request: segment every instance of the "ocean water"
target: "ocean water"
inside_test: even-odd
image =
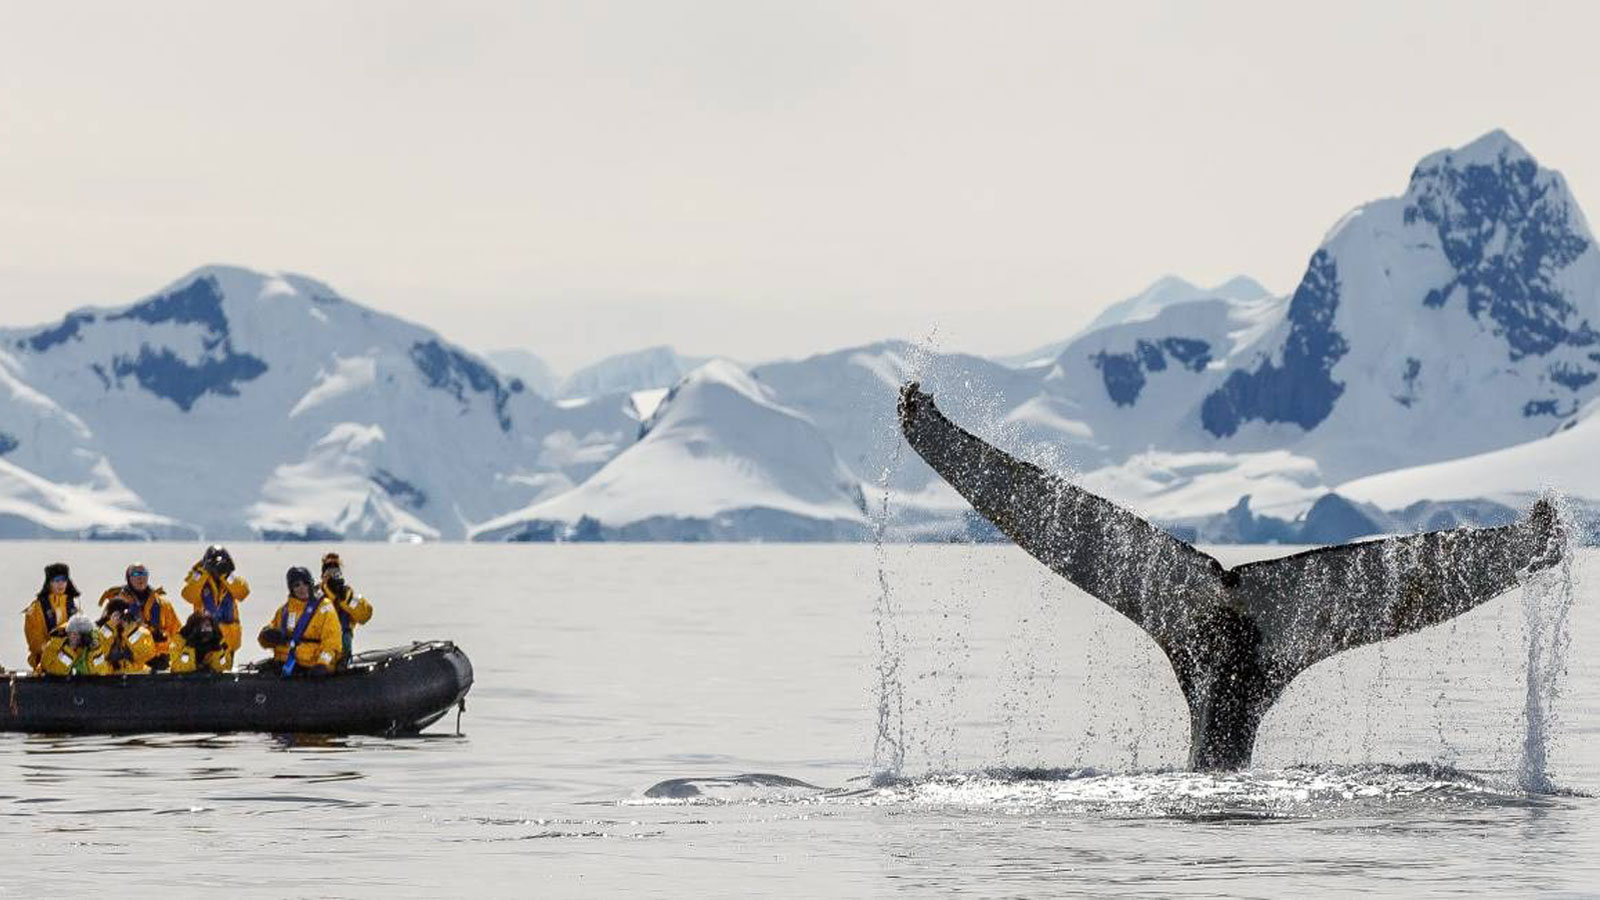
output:
[[[457,735],[452,715],[418,739],[307,738],[261,735],[101,737],[0,736],[0,898],[95,887],[129,897],[222,893],[252,896],[1035,896],[1220,896],[1600,893],[1600,615],[1592,598],[1600,555],[1581,555],[1567,591],[1556,585],[1512,592],[1442,627],[1336,657],[1303,675],[1263,726],[1254,770],[1220,777],[1182,772],[1187,736],[1183,704],[1167,663],[1142,633],[1010,547],[922,546],[570,546],[342,545],[348,574],[378,610],[357,640],[366,649],[424,638],[454,639],[473,659],[477,676]],[[0,633],[0,663],[22,660],[21,612],[48,561],[67,559],[86,594],[115,582],[134,555],[175,588],[197,546],[16,543],[0,545],[0,570],[15,597],[13,625]],[[281,599],[284,568],[315,562],[321,547],[234,545],[242,572],[257,587],[244,612],[249,636]],[[1271,548],[1220,548],[1226,562],[1274,554]]]

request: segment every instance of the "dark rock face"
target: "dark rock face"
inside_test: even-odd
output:
[[[5,432],[0,432],[0,457],[13,451],[20,445],[18,439],[14,436]]]
[[[1422,369],[1422,361],[1414,357],[1407,357],[1402,380],[1404,386],[1402,392],[1394,397],[1396,402],[1408,408],[1417,401],[1417,388],[1416,383]]]
[[[411,348],[410,356],[431,387],[449,393],[465,405],[468,391],[490,395],[501,429],[506,432],[511,431],[511,421],[505,408],[512,394],[520,388],[520,381],[509,386],[503,385],[495,372],[471,357],[436,340],[416,342]]]
[[[107,321],[134,320],[150,324],[194,324],[204,326],[211,336],[206,343],[209,349],[229,337],[229,324],[222,308],[222,295],[216,279],[208,276],[197,279],[186,286],[170,293],[152,298],[135,305],[121,313],[107,317]]]
[[[292,542],[307,543],[312,542],[323,543],[343,541],[344,536],[340,533],[319,525],[310,525],[301,531],[274,529],[265,529],[261,531],[261,539],[265,541],[287,543]]]
[[[1309,432],[1328,417],[1345,386],[1331,377],[1332,367],[1350,350],[1347,342],[1334,326],[1334,317],[1340,302],[1340,287],[1336,264],[1327,250],[1318,250],[1291,300],[1287,316],[1291,326],[1282,351],[1281,365],[1264,359],[1254,372],[1236,370],[1201,403],[1202,426],[1215,437],[1231,437],[1246,421],[1291,422]]]
[[[224,340],[221,354],[207,358],[196,364],[181,359],[168,348],[155,350],[144,344],[136,356],[116,356],[112,362],[112,372],[119,384],[125,376],[132,376],[142,388],[172,402],[185,412],[189,411],[197,400],[206,394],[237,396],[239,383],[255,379],[267,371],[267,363],[252,355],[235,353]]]
[[[1549,375],[1550,380],[1574,392],[1578,391],[1595,381],[1600,376],[1596,373],[1580,367],[1559,363],[1550,366]]]
[[[1318,544],[1341,543],[1358,538],[1381,533],[1385,530],[1374,517],[1350,501],[1332,492],[1318,499],[1307,513],[1301,528],[1299,538],[1301,542]]]
[[[1530,400],[1524,404],[1522,411],[1523,417],[1530,418],[1538,416],[1549,416],[1557,418],[1563,418],[1568,417],[1576,413],[1578,406],[1575,402],[1567,408],[1562,408],[1561,404],[1556,399],[1543,399],[1539,400]]]
[[[93,313],[69,313],[58,326],[40,331],[27,339],[18,341],[19,348],[25,346],[36,352],[44,352],[57,345],[77,337],[83,325],[92,323],[97,319]]]
[[[1243,495],[1231,509],[1217,517],[1220,522],[1208,523],[1211,527],[1190,526],[1198,536],[1208,540],[1232,543],[1298,543],[1299,534],[1296,524],[1272,516],[1256,514],[1250,507],[1251,495]],[[1174,535],[1186,540],[1176,530],[1168,528]]]
[[[199,326],[204,329],[202,358],[192,362],[177,355],[172,349],[141,343],[136,351],[116,354],[107,364],[93,363],[89,367],[107,391],[131,377],[141,388],[169,401],[187,413],[203,395],[237,396],[241,384],[259,377],[269,370],[265,360],[234,350],[219,285],[213,277],[202,277],[177,290],[151,298],[103,320],[107,322],[131,320],[153,325],[168,324]],[[94,313],[71,313],[59,325],[35,334],[22,343],[36,352],[45,352],[67,341],[80,338],[83,328],[98,321]]]
[[[1556,284],[1555,275],[1585,252],[1590,242],[1576,230],[1559,179],[1543,176],[1533,159],[1503,152],[1494,164],[1451,165],[1448,160],[1413,171],[1405,222],[1424,222],[1435,227],[1442,249],[1456,273],[1452,280],[1430,291],[1423,304],[1434,309],[1461,302],[1475,319],[1488,319],[1506,343],[1510,360],[1547,353],[1560,346],[1590,346],[1600,338]]]
[[[402,479],[383,468],[378,468],[371,477],[371,481],[393,499],[405,506],[415,509],[425,506],[427,502],[427,494],[409,482]]]
[[[1139,339],[1132,352],[1120,353],[1099,352],[1090,359],[1100,372],[1109,398],[1118,406],[1133,406],[1146,382],[1146,373],[1164,372],[1168,367],[1168,356],[1185,369],[1195,372],[1202,372],[1211,359],[1209,343],[1203,340],[1181,337],[1169,337],[1155,341]]]

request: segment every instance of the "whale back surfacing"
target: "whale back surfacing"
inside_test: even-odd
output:
[[[1558,562],[1563,547],[1560,524],[1549,502],[1540,501],[1526,518],[1507,527],[1426,533],[1323,548],[1231,568],[1123,508],[986,443],[947,419],[915,382],[902,388],[899,411],[902,430],[911,446],[979,512],[1030,555],[1147,631],[1169,658],[1191,711],[1191,767],[1228,770],[1248,765],[1259,722],[1292,679],[1311,665],[1340,651],[1416,631],[1454,617],[1516,586],[1523,573]]]

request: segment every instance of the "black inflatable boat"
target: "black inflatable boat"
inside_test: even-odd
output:
[[[16,674],[0,684],[0,731],[113,734],[152,732],[212,732],[255,731],[276,733],[414,735],[456,707],[462,708],[474,676],[467,656],[451,642],[424,642],[405,647],[356,654],[346,669],[324,677],[284,677],[277,666],[269,663],[239,672],[55,678]]]

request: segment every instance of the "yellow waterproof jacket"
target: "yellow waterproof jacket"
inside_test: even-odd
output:
[[[340,623],[343,639],[343,654],[347,655],[351,652],[353,631],[356,626],[365,624],[370,621],[373,611],[368,599],[357,593],[347,582],[341,590],[334,590],[325,579],[321,584],[324,595],[333,606]]]
[[[43,647],[41,657],[41,669],[45,674],[57,676],[80,675],[102,675],[111,674],[111,669],[104,659],[103,646],[98,632],[92,633],[90,646],[76,650],[67,646],[67,636],[64,629],[57,629],[47,640]]]
[[[107,623],[97,628],[102,652],[106,658],[105,662],[113,674],[149,674],[148,662],[155,654],[154,641],[149,629],[141,623],[125,621],[118,625]],[[115,661],[109,658],[119,650],[126,650],[128,655]]]
[[[24,629],[28,650],[28,664],[34,672],[42,671],[41,664],[45,646],[53,631],[64,626],[71,615],[78,611],[77,604],[64,594],[49,594],[45,601],[33,600],[25,609]]]
[[[221,580],[206,571],[197,563],[191,569],[185,580],[181,593],[182,597],[192,604],[194,611],[209,613],[217,623],[230,650],[236,653],[241,645],[241,632],[238,605],[249,595],[250,589],[246,580],[234,574]]]
[[[275,613],[267,626],[277,628],[288,638],[293,636],[303,611],[313,605],[311,616],[300,642],[294,649],[297,668],[306,669],[319,666],[332,669],[343,654],[342,634],[337,616],[332,605],[318,595],[307,602],[291,595]],[[282,664],[288,660],[289,647],[287,643],[271,648],[263,641],[262,646],[272,650],[276,661]]]
[[[162,588],[154,587],[149,590],[146,599],[141,603],[130,588],[124,584],[107,589],[98,601],[102,608],[118,597],[138,607],[141,620],[150,630],[154,645],[154,655],[169,654],[171,644],[182,625]]]
[[[177,674],[191,673],[196,671],[227,672],[231,670],[233,665],[233,651],[224,644],[220,645],[217,649],[207,653],[201,658],[196,649],[190,646],[179,633],[174,633],[169,654],[171,672]]]

